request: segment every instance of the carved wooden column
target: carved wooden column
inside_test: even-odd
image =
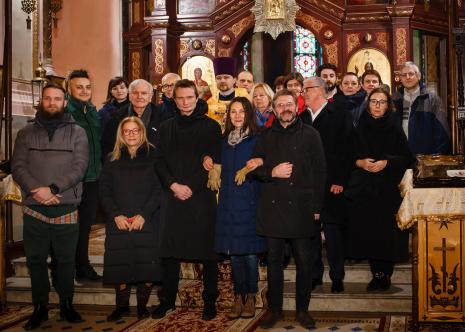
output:
[[[413,12],[414,4],[399,4],[403,1],[397,1],[396,5],[387,6],[387,10],[391,18],[392,24],[392,46],[393,52],[392,59],[393,57],[392,69],[395,70],[401,65],[407,61],[412,60],[412,32],[410,26],[410,18]]]
[[[143,77],[142,73],[143,67],[143,43],[140,37],[140,33],[144,28],[144,19],[145,9],[144,0],[132,0],[132,24],[129,32],[125,33],[125,37],[128,42],[128,58],[129,62],[128,67],[128,80],[131,81]]]

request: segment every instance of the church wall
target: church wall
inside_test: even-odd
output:
[[[114,76],[122,74],[121,11],[120,2],[112,0],[82,0],[78,1],[65,1],[59,15],[58,25],[53,34],[53,62],[57,75],[66,76],[71,70],[80,68],[87,69],[92,77],[93,87],[93,102],[99,109],[105,99],[109,80]]]

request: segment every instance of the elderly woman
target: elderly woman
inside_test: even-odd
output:
[[[265,251],[265,240],[256,234],[256,206],[258,195],[258,181],[247,179],[243,184],[235,180],[237,171],[245,167],[247,162],[251,157],[257,139],[258,127],[255,121],[255,116],[252,106],[246,97],[236,97],[231,102],[226,113],[225,128],[221,158],[222,169],[217,218],[215,244],[216,252],[231,255],[232,270],[235,298],[231,311],[228,315],[229,319],[244,318],[252,318],[255,314],[255,296],[257,292],[258,274],[258,258],[257,254]]]
[[[381,88],[375,88],[369,95],[366,109],[362,114],[354,136],[352,155],[355,168],[345,193],[349,200],[349,218],[348,251],[349,257],[357,259],[368,259],[373,277],[367,287],[367,291],[384,291],[390,288],[394,264],[408,260],[408,232],[402,231],[397,227],[395,216],[400,205],[401,198],[398,186],[405,171],[413,161],[413,157],[409,149],[406,137],[401,128],[396,122],[397,118],[392,109],[391,97],[387,91]]]
[[[107,93],[107,98],[105,102],[103,107],[99,110],[99,114],[101,122],[102,132],[108,122],[117,111],[121,108],[125,106],[129,103],[128,96],[128,87],[129,85],[126,79],[122,77],[114,77],[109,81]]]
[[[252,88],[250,94],[253,102],[253,106],[255,110],[256,120],[259,127],[264,127],[267,122],[269,118],[273,113],[272,109],[271,104],[274,94],[274,93],[268,84],[264,83],[256,83]]]
[[[116,321],[124,314],[129,312],[129,300],[132,285],[136,286],[137,306],[137,314],[139,318],[147,317],[149,313],[146,307],[150,295],[153,282],[158,281],[161,277],[160,265],[157,258],[158,236],[158,211],[160,203],[161,187],[155,171],[154,162],[155,158],[154,147],[147,141],[145,125],[138,117],[126,117],[118,126],[115,146],[104,167],[100,179],[100,200],[106,216],[106,230],[103,283],[114,285],[116,293],[116,309],[107,317],[108,321]]]

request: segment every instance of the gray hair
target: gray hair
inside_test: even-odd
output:
[[[311,77],[304,79],[304,84],[307,81],[313,81],[317,83],[317,85],[323,88],[326,93],[327,87],[326,81],[321,78],[322,77],[316,76],[311,76]]]
[[[153,95],[153,88],[151,84],[147,81],[143,79],[136,79],[129,84],[128,90],[129,94],[131,94],[137,86],[142,84],[146,86],[148,91],[150,91]]]
[[[417,75],[421,77],[421,73],[418,66],[413,62],[412,61],[408,61],[401,65],[399,70],[401,71],[405,68],[412,68]]]
[[[182,80],[181,79],[181,78],[178,74],[174,73],[168,73],[166,74],[162,77],[161,82],[162,84],[166,84],[165,83],[170,77],[174,77],[176,81]]]

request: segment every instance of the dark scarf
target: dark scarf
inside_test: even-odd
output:
[[[39,109],[36,114],[35,121],[45,128],[48,134],[49,140],[50,141],[52,141],[54,134],[56,130],[57,129],[70,121],[70,114],[68,113],[64,113],[59,117],[53,117],[51,118],[45,114],[45,112],[41,109]]]
[[[140,117],[140,119],[143,123],[146,128],[148,128],[148,124],[149,125],[152,112],[151,102],[146,107],[144,111]],[[139,117],[137,113],[133,110],[133,108],[132,104],[130,104],[128,110],[128,116],[132,116]]]

